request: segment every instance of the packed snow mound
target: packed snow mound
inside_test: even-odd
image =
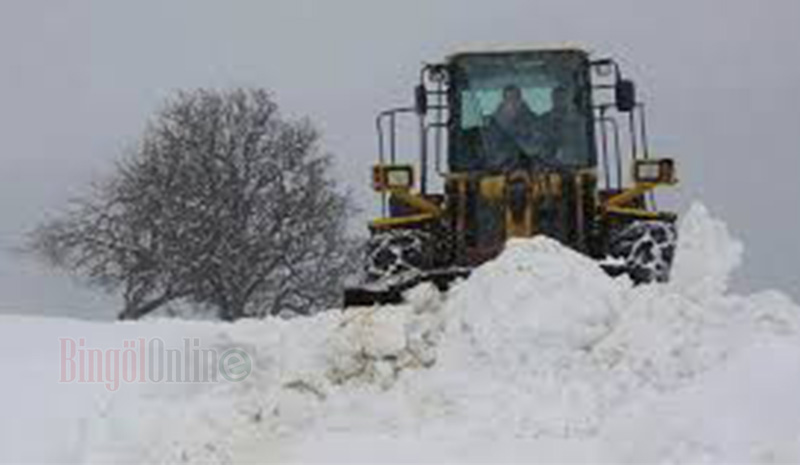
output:
[[[800,462],[800,309],[784,295],[773,291],[741,297],[727,292],[729,277],[741,263],[743,248],[703,206],[695,204],[683,218],[672,282],[635,288],[627,278],[610,279],[593,261],[546,237],[509,241],[504,252],[443,295],[427,284],[409,291],[406,304],[390,307],[335,310],[306,319],[247,321],[232,325],[166,322],[131,325],[73,325],[69,331],[110,334],[173,332],[175,337],[196,333],[218,349],[241,348],[253,357],[253,374],[239,383],[123,386],[117,394],[93,394],[94,413],[85,412],[64,455],[80,461],[184,461],[399,462],[403,461],[538,462]],[[3,453],[10,458],[24,457],[13,445]],[[13,323],[0,328],[13,341]]]
[[[711,217],[705,206],[695,202],[681,221],[677,253],[672,271],[671,280],[672,285],[679,289],[680,293],[688,297],[699,298],[720,296],[726,291],[732,274],[741,264],[744,249],[742,244],[731,236],[725,223]]]
[[[612,326],[625,284],[612,280],[589,258],[563,246],[555,240],[542,236],[527,240],[516,239],[509,242],[504,252],[495,260],[476,270],[468,280],[454,290],[445,310],[452,315],[453,327],[467,331],[486,346],[480,349],[497,356],[507,350],[532,353],[557,347],[566,350],[577,350],[588,347],[607,334]]]

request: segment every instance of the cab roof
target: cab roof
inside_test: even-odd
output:
[[[523,52],[570,52],[588,56],[591,52],[587,48],[575,43],[555,43],[551,44],[518,44],[512,45],[494,44],[474,46],[462,46],[457,48],[452,52],[446,56],[445,61],[449,62],[456,59],[467,56],[518,53]]]

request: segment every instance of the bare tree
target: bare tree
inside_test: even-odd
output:
[[[262,317],[286,311],[307,314],[337,303],[342,281],[352,270],[354,243],[346,234],[346,222],[354,210],[349,197],[341,192],[330,176],[331,157],[319,150],[319,133],[308,120],[293,121],[282,118],[267,91],[241,89],[224,92],[202,90],[180,93],[166,104],[145,131],[135,152],[117,165],[116,173],[58,218],[41,225],[32,235],[31,248],[52,264],[70,269],[109,290],[121,290],[125,303],[120,319],[137,318],[178,299],[215,309],[220,318],[232,320],[248,316]]]

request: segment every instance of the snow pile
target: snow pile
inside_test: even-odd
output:
[[[706,208],[700,204],[695,204],[683,219],[680,226],[679,248],[672,271],[671,282],[679,293],[688,297],[697,298],[721,296],[727,289],[730,276],[742,262],[743,246],[731,236],[723,222],[711,218]]]
[[[241,348],[252,356],[253,372],[244,382],[208,384],[157,384],[123,387],[117,394],[91,393],[94,411],[82,413],[68,456],[80,461],[329,461],[396,462],[402,461],[683,462],[800,462],[800,309],[777,291],[739,297],[727,293],[728,278],[741,262],[742,246],[701,206],[694,206],[683,220],[672,283],[634,288],[627,279],[610,279],[595,263],[547,238],[511,241],[503,254],[443,295],[424,285],[409,292],[407,305],[334,311],[306,319],[243,322],[235,325],[192,324],[85,325],[75,330],[93,333],[172,333],[172,337],[198,335],[218,349]]]

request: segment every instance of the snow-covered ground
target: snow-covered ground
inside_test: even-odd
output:
[[[0,318],[0,360],[4,372],[0,404],[0,461],[139,462],[182,461],[335,462],[572,462],[684,463],[800,462],[800,309],[783,294],[772,291],[744,296],[728,293],[728,276],[741,264],[742,246],[698,204],[684,216],[672,283],[635,288],[625,279],[610,279],[590,260],[546,238],[510,242],[505,252],[444,295],[424,285],[412,290],[405,306],[330,311],[308,319],[243,321],[234,325],[160,320],[141,323],[114,324],[14,317]],[[86,347],[117,347],[139,338],[161,338],[168,347],[181,347],[183,338],[197,338],[204,348],[244,350],[253,362],[249,376],[242,381],[207,383],[122,383],[115,392],[100,384],[60,383],[60,338],[86,339]]]

